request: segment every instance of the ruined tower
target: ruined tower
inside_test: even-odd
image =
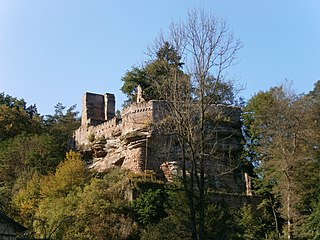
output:
[[[81,122],[83,126],[95,126],[100,124],[108,120],[113,118],[115,115],[115,99],[114,94],[107,93],[103,95],[86,92],[83,96],[82,107],[82,118]]]
[[[143,95],[143,91],[141,86],[139,85],[138,84],[137,91],[137,98],[136,102],[139,103],[145,101],[142,95]]]
[[[160,178],[169,180],[174,178],[181,170],[182,163],[181,161],[183,152],[174,135],[166,132],[161,132],[161,128],[154,128],[170,115],[165,101],[156,100],[144,101],[142,95],[142,89],[138,86],[137,102],[131,104],[125,107],[121,114],[122,118],[120,122],[115,116],[115,95],[109,93],[103,94],[85,93],[83,97],[82,124],[75,132],[74,137],[76,146],[80,151],[91,152],[93,157],[91,168],[101,172],[116,166],[125,169],[129,169],[136,173],[141,173],[147,170],[151,170]],[[207,125],[208,129],[211,133],[212,145],[208,141],[208,146],[211,147],[214,161],[206,161],[206,173],[212,180],[210,187],[230,192],[243,192],[246,186],[241,170],[233,170],[234,164],[242,150],[241,109],[236,107],[220,105],[213,105],[206,110],[207,117],[212,120],[212,125]],[[249,179],[245,182],[249,184]],[[247,195],[251,194],[248,190]]]
[[[114,94],[107,93],[104,95],[104,99],[105,115],[105,120],[109,120],[115,117],[115,98]]]

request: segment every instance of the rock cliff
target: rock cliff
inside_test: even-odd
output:
[[[83,99],[83,113],[81,127],[74,133],[76,146],[79,150],[92,156],[89,167],[101,172],[113,167],[119,167],[130,170],[137,173],[141,173],[147,170],[152,170],[159,177],[169,181],[173,179],[173,176],[178,174],[180,166],[179,159],[181,159],[182,150],[172,142],[176,141],[172,137],[154,130],[153,127],[157,123],[164,117],[163,112],[164,102],[155,100],[146,102],[144,101],[132,104],[122,110],[121,119],[115,117],[114,110],[114,98],[111,94],[101,95],[86,93]],[[220,140],[215,142],[217,151],[216,154],[223,160],[214,162],[206,166],[212,177],[219,176],[228,168],[228,160],[230,155],[241,151],[241,146],[240,142],[242,138],[240,117],[241,111],[237,108],[221,106],[216,106],[227,121],[221,121],[220,125],[215,126],[213,135],[217,136]],[[240,173],[230,172],[214,180],[215,187],[226,189],[232,192],[238,192],[243,191],[244,181]]]

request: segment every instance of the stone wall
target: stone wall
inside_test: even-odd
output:
[[[82,115],[81,124],[84,126],[95,126],[100,124],[104,122],[105,121],[112,119],[115,115],[115,99],[114,94],[106,93],[105,95],[97,94],[87,92],[83,95],[82,106]]]
[[[105,120],[109,120],[115,117],[115,98],[114,94],[106,93],[104,96],[105,115]]]
[[[242,127],[241,116],[241,110],[239,107],[220,105],[213,105],[209,110],[208,108],[208,113],[215,117],[218,123],[212,130],[216,138],[215,140],[217,144],[216,147],[217,151],[222,152],[230,152],[228,151],[234,152],[241,151],[242,147],[241,141],[243,137],[241,127]]]
[[[134,131],[138,129],[142,129],[146,127],[152,123],[153,119],[154,101],[144,101],[146,102],[134,103],[132,104],[123,109],[122,114],[122,134],[124,135],[132,131]]]
[[[159,176],[165,178],[170,181],[179,170],[182,151],[176,143],[171,134],[161,134],[158,130],[153,130],[153,126],[165,118],[168,114],[167,106],[165,102],[156,100],[136,102],[123,109],[121,116],[122,120],[114,118],[114,96],[110,94],[103,95],[86,93],[83,100],[83,109],[82,123],[80,128],[76,130],[74,135],[77,148],[86,151],[90,151],[93,155],[93,161],[90,167],[100,171],[104,171],[113,166],[117,166],[140,173],[146,170],[152,170]],[[230,168],[229,164],[230,156],[237,154],[243,147],[240,143],[242,139],[241,122],[241,109],[222,105],[214,105],[207,111],[207,115],[212,115],[215,126],[209,129],[215,138],[210,140],[215,146],[215,150],[214,154],[221,160],[213,162],[207,166],[215,180],[215,184],[217,188],[224,188],[234,192],[239,192],[243,191],[245,185],[244,179],[233,172],[225,173]]]
[[[94,125],[101,123],[105,120],[104,109],[104,96],[99,94],[95,94],[86,92],[83,96],[82,103],[82,115],[81,124],[86,126],[93,125],[93,122],[95,123]],[[89,120],[93,121],[91,122],[90,124]]]
[[[116,134],[121,131],[122,128],[121,123],[118,122],[116,118],[112,118],[114,119],[109,120],[98,125],[94,126],[81,125],[74,133],[74,135],[75,141],[77,146],[86,145],[87,145],[96,140],[109,138],[113,135]]]

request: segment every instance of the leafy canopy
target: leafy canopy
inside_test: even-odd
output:
[[[122,92],[127,95],[127,99],[126,104],[131,103],[136,101],[137,89],[138,85],[142,86],[143,92],[143,96],[145,100],[157,99],[161,99],[160,95],[156,91],[157,86],[162,84],[165,79],[172,77],[174,71],[178,72],[183,75],[182,68],[183,64],[185,64],[181,62],[181,57],[176,49],[167,42],[165,42],[156,52],[155,60],[152,60],[142,67],[133,67],[131,71],[129,71],[122,77],[123,85],[121,89]]]

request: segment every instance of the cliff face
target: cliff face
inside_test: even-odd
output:
[[[111,136],[106,139],[101,139],[93,141],[91,145],[91,149],[93,156],[93,162],[90,167],[95,169],[98,171],[104,171],[110,168],[115,166],[120,167],[131,170],[137,173],[144,171],[144,163],[146,151],[146,143],[149,136],[149,132],[141,129],[131,132],[130,132],[125,135],[117,135]]]
[[[162,102],[156,101],[143,102],[130,105],[122,111],[122,120],[115,118],[109,119],[102,119],[95,117],[103,115],[98,113],[96,109],[105,109],[102,107],[98,108],[95,106],[98,102],[88,102],[88,99],[94,100],[102,98],[86,96],[83,105],[83,112],[86,113],[86,118],[82,117],[82,123],[79,129],[76,130],[74,135],[76,146],[80,151],[92,153],[93,158],[90,167],[100,171],[104,171],[113,166],[117,166],[131,170],[135,172],[142,172],[148,169],[147,165],[148,153],[148,141],[150,141],[152,133],[149,126],[156,121],[154,113],[156,108],[159,108]],[[91,117],[90,112],[94,118],[94,122]],[[92,107],[94,110],[86,109]]]
[[[91,153],[92,159],[90,163],[90,167],[98,171],[105,171],[110,168],[115,166],[132,170],[133,172],[140,173],[146,170],[153,170],[159,177],[169,181],[173,179],[173,176],[179,173],[182,150],[175,142],[174,138],[169,134],[164,134],[151,128],[158,123],[165,117],[164,102],[160,101],[152,101],[135,103],[125,108],[122,112],[122,120],[115,118],[107,119],[102,119],[96,116],[107,116],[103,111],[108,112],[108,116],[113,115],[107,107],[97,107],[96,103],[88,102],[88,99],[103,99],[101,98],[87,96],[83,107],[86,114],[82,119],[82,125],[75,133],[75,137],[76,147],[81,151]],[[216,106],[211,111],[221,113],[224,118],[229,120],[223,121],[212,130],[219,140],[214,143],[217,151],[214,153],[221,159],[218,161],[211,161],[206,167],[211,176],[214,180],[214,187],[226,189],[232,192],[240,192],[244,190],[244,181],[241,173],[227,170],[230,168],[228,160],[231,155],[241,151],[241,146],[240,142],[242,138],[240,117],[241,111],[237,108],[222,106]],[[94,113],[94,120],[90,117],[90,113]],[[220,111],[216,111],[218,107]]]
[[[123,168],[129,169],[135,172],[141,172],[152,169],[156,172],[160,171],[158,164],[152,163],[150,154],[152,151],[150,145],[157,137],[151,131],[150,126],[158,121],[160,117],[156,113],[161,107],[164,102],[158,101],[151,101],[132,104],[122,110],[121,120],[116,118],[108,119],[103,119],[99,116],[107,115],[100,112],[107,108],[95,106],[102,103],[102,97],[90,96],[95,94],[86,93],[83,102],[83,112],[85,117],[82,116],[82,123],[80,128],[76,130],[74,135],[77,148],[81,151],[91,152],[93,159],[90,167],[100,171],[104,171],[113,166],[119,166]]]

